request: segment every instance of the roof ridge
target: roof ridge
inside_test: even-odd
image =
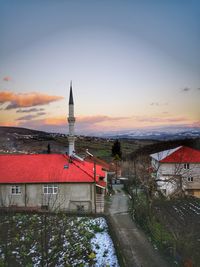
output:
[[[163,160],[174,153],[175,152],[179,150],[182,146],[180,146],[172,148],[159,151],[150,155],[151,157],[159,161]]]

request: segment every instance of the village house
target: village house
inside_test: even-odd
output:
[[[157,183],[157,187],[164,195],[168,196],[172,196],[180,193],[184,193],[188,195],[192,195],[196,197],[200,197],[200,151],[189,147],[184,146],[180,146],[176,148],[163,151],[150,155],[151,159],[151,162],[153,170],[153,174],[152,174],[155,178]]]
[[[68,119],[69,127],[69,134],[68,138],[69,146],[68,153],[64,154],[36,154],[26,155],[22,154],[14,155],[0,155],[0,206],[4,207],[42,209],[47,209],[52,211],[57,210],[63,210],[69,212],[103,212],[104,208],[104,197],[106,186],[106,171],[101,164],[93,161],[89,162],[79,157],[75,152],[75,146],[74,125],[75,121],[74,112],[74,105],[72,89],[72,83],[70,86],[69,109],[69,115]]]
[[[94,177],[93,164],[84,161],[80,161],[67,155],[59,154],[34,154],[32,155],[0,155],[0,164],[1,168],[0,181],[0,205],[4,207],[22,207],[43,208],[51,210],[55,210],[76,211],[95,212],[95,193],[97,188],[100,188],[103,197],[105,185],[104,179],[105,173],[100,165],[96,165],[96,177]]]

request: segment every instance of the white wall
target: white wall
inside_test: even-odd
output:
[[[69,211],[76,211],[78,206],[84,206],[84,210],[89,212],[94,211],[94,184],[88,183],[77,183],[75,184],[63,183],[58,184],[58,194],[43,194],[43,184],[19,184],[21,188],[21,195],[11,195],[11,185],[0,185],[0,206],[8,207],[14,205],[21,207],[39,207],[48,205],[50,210],[54,210],[59,209]]]
[[[184,164],[168,163],[160,163],[156,160],[152,158],[152,166],[155,170],[156,174],[156,179],[161,180],[157,182],[158,188],[158,189],[166,191],[166,195],[169,195],[175,191],[179,185],[179,181],[180,181],[179,177],[182,177],[182,181],[183,189],[191,189],[195,188],[195,189],[199,188],[200,190],[200,163],[190,163],[189,165],[189,169],[184,169]],[[193,182],[188,182],[188,177],[193,177]]]

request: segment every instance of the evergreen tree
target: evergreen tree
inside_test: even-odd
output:
[[[121,145],[118,139],[116,140],[115,141],[112,147],[112,155],[114,158],[118,158],[120,161],[122,157]]]
[[[47,154],[50,154],[51,153],[51,149],[50,144],[48,144],[47,149]]]

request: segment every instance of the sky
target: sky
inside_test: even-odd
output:
[[[48,131],[67,133],[68,102],[70,82],[72,79],[75,106],[76,126],[76,133],[81,134],[137,129],[168,126],[200,127],[200,1],[195,0],[75,0],[0,0],[0,125],[23,127]]]

